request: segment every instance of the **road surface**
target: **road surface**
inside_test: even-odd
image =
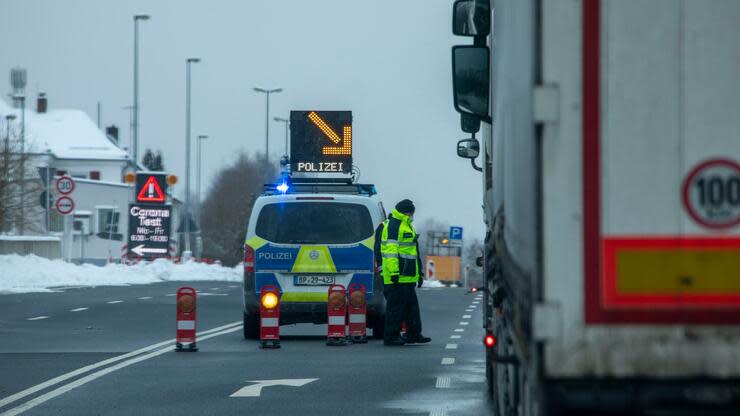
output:
[[[281,327],[281,350],[261,350],[257,341],[243,340],[241,325],[241,286],[232,282],[203,282],[187,283],[198,290],[199,353],[174,353],[175,313],[175,291],[181,285],[173,282],[122,287],[62,288],[56,293],[0,295],[0,415],[133,415],[233,414],[246,415],[327,415],[342,414],[365,415],[490,415],[485,386],[480,306],[473,295],[456,288],[432,288],[419,291],[425,335],[434,338],[431,344],[385,348],[380,341],[341,347],[325,346],[326,325],[300,325]]]

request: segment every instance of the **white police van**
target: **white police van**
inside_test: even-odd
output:
[[[280,325],[299,323],[326,323],[328,287],[338,283],[346,288],[352,283],[362,283],[367,289],[367,322],[375,338],[382,338],[385,315],[385,301],[382,293],[383,285],[382,279],[376,269],[373,249],[375,228],[387,217],[374,185],[352,183],[348,180],[331,182],[327,180],[294,179],[293,183],[284,182],[278,185],[265,185],[265,191],[256,201],[249,221],[244,248],[244,337],[250,339],[259,338],[260,289],[267,284],[280,288]]]

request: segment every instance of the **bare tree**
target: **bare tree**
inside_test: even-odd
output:
[[[0,132],[0,178],[0,232],[14,232],[21,228],[34,232],[42,231],[39,221],[41,208],[38,202],[40,192],[42,188],[34,167],[29,161],[30,157],[30,151],[22,154],[17,125],[4,125]],[[25,181],[25,193],[21,194],[21,185]],[[22,228],[21,224],[22,217],[25,221]],[[20,214],[24,212],[24,217]]]
[[[235,162],[220,171],[207,193],[202,205],[200,222],[202,227],[203,249],[203,256],[221,259],[224,265],[234,266],[243,260],[243,246],[248,220],[255,200],[262,192],[263,184],[275,181],[278,174],[275,162],[265,161],[263,156],[257,154],[251,157],[243,151],[237,157]]]

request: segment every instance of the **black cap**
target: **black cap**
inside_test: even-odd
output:
[[[396,204],[395,209],[401,213],[406,214],[413,214],[415,211],[415,207],[412,201],[408,199],[405,199]]]

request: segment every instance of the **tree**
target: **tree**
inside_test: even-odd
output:
[[[6,126],[0,132],[2,139],[0,143],[0,232],[17,232],[20,228],[32,233],[44,231],[40,228],[41,208],[39,202],[39,195],[42,189],[34,164],[30,162],[29,154],[33,151],[27,148],[25,153],[21,153],[21,145],[19,132],[20,128],[16,125]],[[21,183],[25,183],[25,192],[21,195]],[[21,226],[21,221],[25,223]]]
[[[154,156],[152,163],[153,166],[149,170],[156,171],[164,171],[163,158],[162,152],[159,149]]]
[[[144,152],[144,156],[142,156],[141,160],[141,164],[146,168],[149,170],[156,170],[151,168],[154,163],[154,154],[151,149],[146,149]]]
[[[208,192],[202,206],[200,220],[203,243],[203,257],[222,259],[223,265],[232,266],[238,264],[243,258],[243,248],[248,220],[254,203],[262,191],[263,184],[275,181],[278,175],[277,163],[265,161],[263,156],[257,154],[252,157],[245,152],[241,152],[233,163],[220,170]]]

